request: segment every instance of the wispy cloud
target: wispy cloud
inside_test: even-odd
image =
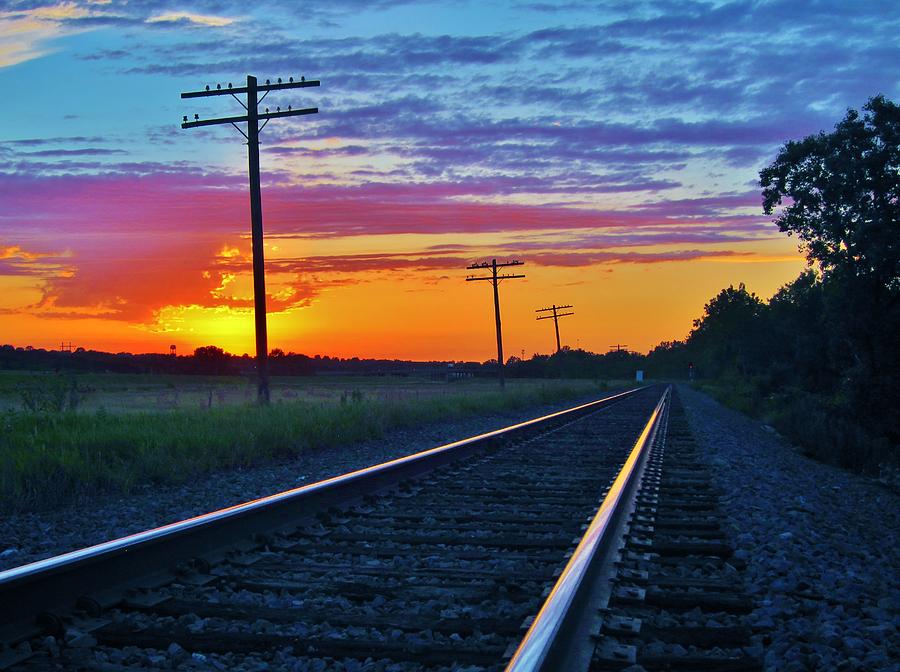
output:
[[[583,267],[604,264],[653,264],[677,262],[684,262],[727,257],[752,256],[752,253],[723,250],[676,250],[671,251],[652,253],[644,252],[550,252],[531,255],[529,261],[538,265],[551,266]]]
[[[742,209],[759,209],[759,195],[753,192],[683,199],[659,199],[634,206],[610,209],[470,201],[468,197],[487,196],[519,188],[514,179],[497,182],[491,180],[402,184],[379,182],[351,185],[298,186],[292,183],[267,185],[265,203],[267,230],[271,235],[317,238],[414,233],[472,233],[625,228],[635,231],[652,226],[714,225],[720,233],[771,230],[769,220],[761,214],[745,214]],[[42,231],[47,221],[53,221],[56,230],[75,233],[100,231],[181,232],[183,222],[190,219],[192,232],[245,230],[246,182],[245,176],[210,172],[175,164],[111,163],[106,174],[77,176],[68,174],[31,175],[24,173],[0,176],[0,194],[5,206],[4,217],[16,221],[20,230]],[[530,188],[531,181],[525,179],[521,188]]]
[[[181,11],[173,11],[154,15],[146,19],[146,23],[151,24],[184,24],[208,27],[220,27],[227,26],[235,22],[237,19],[229,17],[199,14]]]
[[[118,15],[97,7],[98,3],[80,3],[71,1],[48,4],[38,3],[34,6],[30,3],[13,2],[6,11],[0,11],[0,68],[13,66],[52,53],[54,40],[67,35],[71,35],[89,29],[90,20],[115,19]]]
[[[0,276],[29,276],[46,279],[70,273],[72,268],[69,259],[72,255],[67,252],[43,252],[24,248],[20,245],[8,245],[0,244]]]

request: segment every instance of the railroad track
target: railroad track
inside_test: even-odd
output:
[[[672,436],[668,392],[659,387],[636,390],[564,412],[185,522],[0,574],[0,612],[7,622],[0,629],[0,669],[23,670],[229,669],[356,670],[532,670],[621,669],[636,660],[666,665],[695,652],[671,647],[651,661],[633,641],[646,642],[647,627],[635,630],[634,614],[619,604],[631,581],[648,581],[638,566],[653,556],[634,558],[633,545],[647,546],[650,502],[669,486],[659,474],[669,453],[665,435]],[[635,506],[634,494],[639,495],[631,532],[622,537]],[[649,455],[645,487],[637,489]]]
[[[638,664],[647,671],[666,670],[734,672],[762,672],[763,666],[761,641],[764,633],[753,632],[743,618],[755,608],[752,599],[744,592],[740,575],[745,563],[732,557],[734,551],[721,524],[720,498],[684,416],[679,397],[676,392],[665,414],[660,438],[651,446],[648,461],[611,580],[612,590],[600,614],[601,623],[590,667],[591,672],[607,672]]]

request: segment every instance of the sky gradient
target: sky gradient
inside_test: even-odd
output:
[[[62,341],[105,351],[188,352],[206,343],[252,354],[253,336],[246,147],[237,131],[225,126],[180,130],[182,115],[231,116],[243,111],[230,97],[181,101],[179,93],[222,83],[291,76],[322,80],[320,88],[271,93],[264,106],[319,107],[319,115],[272,121],[260,136],[271,348],[341,356],[485,360],[495,354],[491,293],[487,283],[465,283],[466,265],[492,258],[523,260],[526,278],[500,285],[506,354],[549,352],[556,346],[551,323],[535,321],[535,308],[572,303],[576,314],[560,322],[562,343],[601,352],[616,342],[644,352],[660,341],[683,338],[709,298],[725,286],[742,282],[766,298],[805,267],[795,245],[762,214],[758,174],[785,141],[832,128],[850,106],[858,109],[875,93],[900,98],[900,5],[893,2],[464,2],[458,3],[337,0],[319,3],[268,2],[255,9],[230,2],[104,2],[0,2],[0,84],[7,93],[0,115],[0,342],[54,349]]]

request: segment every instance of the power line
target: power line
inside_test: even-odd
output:
[[[557,349],[557,353],[560,352],[561,348],[558,321],[559,318],[567,316],[574,315],[574,312],[560,313],[557,311],[573,308],[573,305],[568,305],[558,306],[554,304],[549,308],[538,309],[534,312],[539,313],[552,311],[552,314],[550,314],[536,317],[537,320],[553,319],[554,321]]]
[[[495,317],[499,373],[500,386],[505,388],[504,365],[501,322],[498,286],[500,281],[507,279],[525,278],[524,274],[506,274],[498,275],[498,268],[521,266],[524,262],[516,260],[499,263],[494,258],[490,263],[485,262],[468,266],[466,270],[490,270],[492,275],[479,277],[475,275],[466,276],[466,281],[490,281],[493,286],[493,290]]]
[[[258,85],[256,77],[248,75],[246,87],[233,87],[230,83],[224,89],[218,84],[214,90],[207,86],[205,90],[181,93],[181,99],[226,95],[232,95],[246,111],[246,115],[203,120],[196,113],[192,122],[184,115],[182,129],[223,124],[231,124],[246,138],[248,147],[252,245],[257,370],[258,374],[258,401],[266,405],[270,401],[267,350],[266,296],[265,291],[264,258],[259,161],[259,134],[271,119],[313,114],[318,113],[318,108],[292,109],[291,105],[283,112],[279,106],[274,113],[266,107],[264,113],[259,113],[258,106],[271,91],[320,86],[319,80],[306,81],[302,76],[298,83],[291,77],[288,82],[282,82],[281,77],[273,84],[268,79],[264,85]],[[240,128],[238,123],[247,123],[247,133]],[[239,98],[237,94],[246,94],[246,103]],[[257,97],[260,92],[264,92],[261,98]],[[260,119],[264,123],[259,126]]]

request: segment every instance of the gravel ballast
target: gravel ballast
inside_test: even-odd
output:
[[[900,498],[880,483],[812,460],[798,452],[763,424],[731,410],[685,385],[679,390],[692,429],[713,470],[736,547],[736,557],[747,562],[746,584],[757,605],[750,619],[766,648],[765,669],[787,672],[810,670],[900,670],[900,582],[898,540],[900,533]]]
[[[428,424],[414,428],[390,431],[381,438],[335,448],[309,451],[289,461],[205,474],[178,485],[138,486],[129,494],[101,494],[55,510],[5,514],[0,520],[0,571],[89,546],[294,488],[489,431],[614,394],[615,391],[598,392],[582,397],[535,407]]]

